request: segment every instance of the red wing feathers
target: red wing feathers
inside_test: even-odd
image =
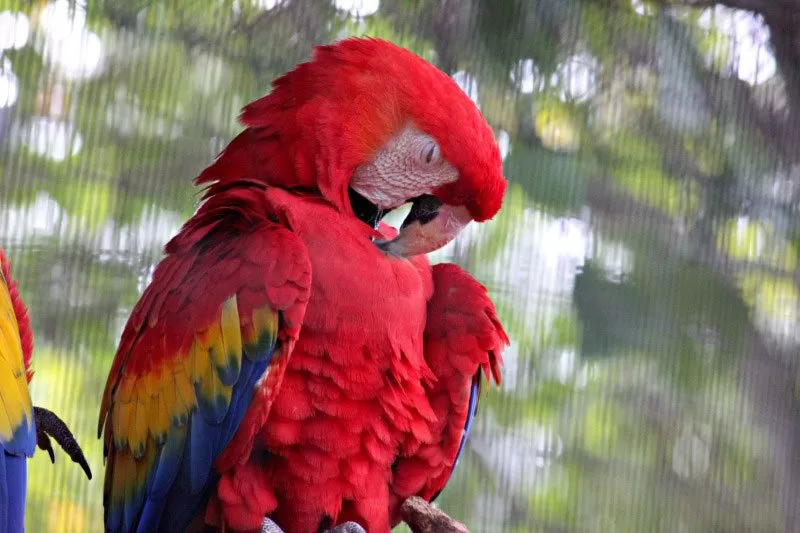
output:
[[[125,329],[108,380],[101,408],[98,430],[105,432],[104,445],[107,461],[104,497],[107,531],[131,531],[180,530],[201,511],[216,477],[213,464],[229,444],[235,444],[240,453],[248,453],[258,423],[263,423],[280,381],[303,317],[310,287],[310,264],[303,243],[287,229],[274,222],[278,217],[267,211],[263,188],[244,185],[209,199],[166,248],[167,256],[157,267],[152,282],[137,305]],[[251,402],[261,379],[271,384],[268,395]]]
[[[395,466],[392,489],[398,504],[414,494],[429,500],[434,499],[447,483],[465,443],[477,403],[482,370],[491,379],[500,384],[503,351],[509,341],[485,288],[455,264],[440,264],[433,267],[434,294],[428,305],[424,350],[427,363],[436,376],[436,381],[426,387],[426,391],[437,418],[431,429],[433,442],[422,446],[413,456],[399,460]]]

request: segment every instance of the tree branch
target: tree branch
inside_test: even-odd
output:
[[[438,509],[434,507],[422,498],[414,496],[406,500],[401,507],[401,517],[414,533],[469,533],[469,530],[462,524],[454,520]]]

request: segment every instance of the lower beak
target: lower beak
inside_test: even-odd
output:
[[[402,225],[398,236],[392,240],[375,242],[378,247],[388,253],[408,257],[433,252],[453,240],[458,234],[472,219],[467,209],[463,206],[456,206],[444,204],[431,195],[423,195],[413,201],[411,210]]]

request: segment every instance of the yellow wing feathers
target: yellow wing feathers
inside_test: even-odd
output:
[[[111,421],[116,449],[129,448],[137,460],[148,454],[148,438],[152,438],[157,444],[163,444],[171,427],[183,425],[196,408],[210,421],[217,423],[224,418],[230,404],[233,386],[239,378],[245,341],[240,321],[236,295],[224,302],[216,318],[208,328],[195,334],[191,344],[184,354],[154,354],[154,363],[146,373],[139,375],[130,374],[123,375],[113,396]],[[269,307],[254,312],[252,320],[257,332],[271,337],[270,342],[274,342],[276,332],[274,327],[266,327],[267,315],[277,324],[276,314]]]
[[[19,328],[6,280],[0,271],[0,444],[9,444],[24,423],[28,432],[32,432],[34,425],[32,401],[29,392]]]

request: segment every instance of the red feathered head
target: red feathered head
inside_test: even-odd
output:
[[[197,182],[227,181],[244,177],[262,179],[277,187],[315,189],[342,210],[352,210],[352,188],[355,175],[361,180],[355,190],[381,211],[426,195],[447,206],[461,206],[464,211],[449,214],[449,225],[467,218],[484,222],[499,211],[506,186],[500,153],[492,131],[475,104],[449,76],[415,54],[384,40],[354,38],[316,48],[313,59],[274,81],[272,92],[244,108],[241,119],[248,129],[237,137],[213,165],[203,172]],[[422,166],[438,164],[430,173]],[[429,213],[432,200],[426,205]]]

